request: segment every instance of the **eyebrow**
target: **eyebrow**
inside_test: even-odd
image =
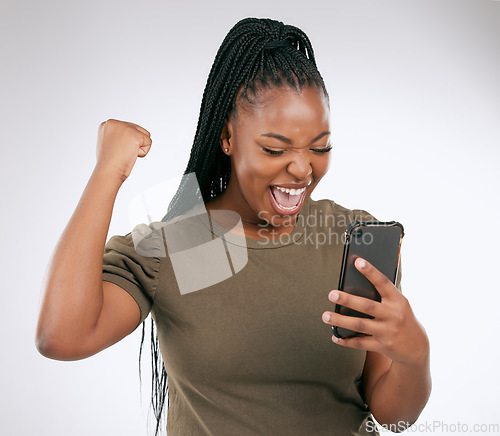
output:
[[[291,145],[292,144],[292,140],[291,139],[279,134],[271,133],[267,133],[260,135],[263,137],[268,137],[277,139]],[[332,132],[328,131],[325,131],[315,137],[311,142],[311,144],[317,141],[323,137],[330,134]]]

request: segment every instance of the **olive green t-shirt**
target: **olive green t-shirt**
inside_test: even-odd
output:
[[[276,239],[251,239],[229,233],[215,221],[194,215],[177,227],[159,227],[147,237],[154,225],[144,226],[125,236],[113,236],[105,246],[103,280],[115,283],[131,294],[141,309],[141,322],[151,312],[157,327],[162,355],[168,376],[170,405],[167,417],[168,436],[203,435],[356,435],[377,434],[361,391],[361,379],[366,353],[333,344],[331,328],[320,319],[324,310],[334,310],[334,304],[328,300],[328,292],[338,287],[346,226],[355,219],[374,219],[364,211],[346,209],[329,200],[314,201],[308,198],[299,214],[293,232]],[[192,242],[197,227],[207,229],[212,241]],[[184,247],[179,241],[190,240]]]

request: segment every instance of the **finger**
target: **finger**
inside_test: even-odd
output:
[[[150,137],[150,133],[145,129],[137,125],[134,125],[136,128],[140,133],[141,139],[141,143],[140,147],[138,151],[138,157],[145,157],[148,153],[151,147],[152,143],[152,138]]]
[[[359,257],[355,261],[355,266],[375,287],[379,293],[382,298],[387,298],[394,294],[394,292],[398,292],[393,283],[383,273],[378,270],[366,260]]]
[[[348,293],[338,290],[334,290],[329,293],[328,299],[335,303],[352,309],[374,317],[378,316],[381,310],[381,303],[364,297],[352,295]]]
[[[145,157],[148,153],[151,147],[151,141],[149,144],[141,145],[138,151],[138,157]]]
[[[358,349],[368,351],[376,351],[380,353],[381,345],[374,337],[370,336],[359,336],[348,338],[338,338],[332,334],[332,341],[337,344],[349,348]]]
[[[374,320],[366,318],[362,318],[343,315],[337,313],[331,312],[324,312],[322,316],[322,320],[326,323],[335,326],[345,328],[354,331],[372,335],[375,328],[374,324]]]
[[[149,131],[142,127],[136,124],[132,123],[131,123],[135,128],[145,134],[146,136],[151,137],[151,135]]]

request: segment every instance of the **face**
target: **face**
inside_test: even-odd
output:
[[[244,222],[260,226],[265,223],[277,227],[291,226],[304,203],[328,169],[331,145],[328,102],[321,91],[308,86],[300,92],[285,87],[280,89],[272,88],[261,92],[258,97],[259,103],[251,107],[237,106],[237,117],[233,117],[226,123],[222,136],[222,148],[231,158],[231,176],[229,184],[221,199],[226,207],[237,212]]]

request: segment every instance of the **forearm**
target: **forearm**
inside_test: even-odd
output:
[[[382,375],[374,387],[371,397],[368,401],[371,412],[379,423],[389,426],[396,431],[400,431],[404,430],[403,423],[409,425],[415,422],[423,409],[429,397],[431,390],[431,380],[429,358],[429,349],[427,348],[417,363],[409,364],[393,361],[388,371]]]
[[[37,331],[37,345],[40,351],[44,350],[49,353],[54,344],[70,344],[88,334],[95,326],[101,310],[103,301],[102,280],[102,269],[103,253],[115,199],[122,180],[97,167],[92,174],[79,202],[55,249],[48,267],[43,287],[43,295]]]

